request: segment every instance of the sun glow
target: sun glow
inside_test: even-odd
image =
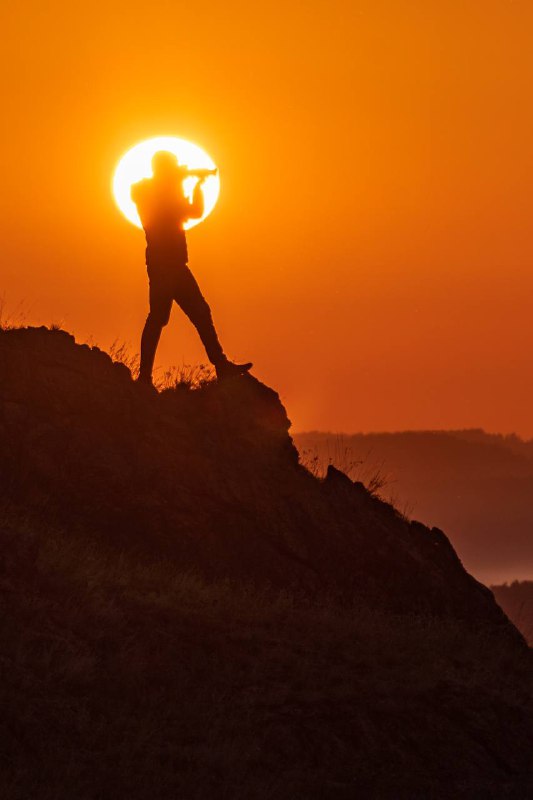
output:
[[[131,186],[138,181],[152,176],[151,159],[155,152],[163,150],[173,153],[178,159],[179,163],[190,168],[213,169],[216,165],[210,156],[200,147],[186,140],[175,137],[155,137],[139,143],[126,152],[118,164],[113,177],[112,190],[117,205],[127,219],[138,227],[142,227],[136,207],[130,196]],[[206,178],[203,187],[205,206],[204,215],[198,219],[190,219],[183,227],[189,229],[200,223],[211,213],[218,199],[220,188],[219,174]],[[187,197],[192,198],[192,192],[197,179],[190,176],[183,181],[184,190]]]

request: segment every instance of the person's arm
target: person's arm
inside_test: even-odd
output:
[[[189,218],[197,219],[202,217],[204,213],[204,206],[203,183],[204,179],[200,178],[195,185],[193,192],[192,202],[189,205]]]

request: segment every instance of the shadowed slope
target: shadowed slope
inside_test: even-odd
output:
[[[331,467],[325,480],[319,481],[302,468],[288,431],[290,423],[276,393],[248,375],[191,392],[181,387],[153,395],[132,382],[129,371],[100,350],[78,345],[66,332],[41,329],[22,329],[0,332],[0,420],[2,439],[0,496],[38,514],[44,503],[48,518],[114,542],[118,548],[135,547],[146,557],[168,556],[181,569],[194,569],[207,577],[230,578],[351,598],[360,597],[397,611],[427,611],[500,627],[512,637],[516,634],[495,603],[490,592],[465,572],[443,532],[406,521],[390,507]]]

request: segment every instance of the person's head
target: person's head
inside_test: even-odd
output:
[[[156,152],[153,156],[151,161],[153,176],[157,179],[162,179],[175,178],[179,168],[179,163],[177,157],[169,151],[162,150]]]

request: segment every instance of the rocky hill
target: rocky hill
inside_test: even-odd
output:
[[[300,433],[294,437],[295,443],[308,460],[315,459],[317,467],[324,468],[329,463],[339,466],[355,477],[380,470],[388,484],[382,488],[384,496],[393,496],[395,504],[429,523],[443,528],[451,538],[458,553],[468,570],[485,583],[494,583],[533,576],[533,507],[531,501],[533,490],[533,442],[522,441],[518,437],[488,434],[480,430],[446,431],[414,431],[342,435],[323,432]]]
[[[6,744],[3,797],[135,798],[516,797],[531,784],[530,650],[486,589],[465,571],[444,532],[409,520],[333,467],[321,481],[300,465],[286,413],[276,393],[249,375],[192,389],[182,383],[157,394],[135,384],[127,368],[62,331],[29,328],[0,331],[0,576],[5,606],[0,643],[4,670],[2,739]]]

